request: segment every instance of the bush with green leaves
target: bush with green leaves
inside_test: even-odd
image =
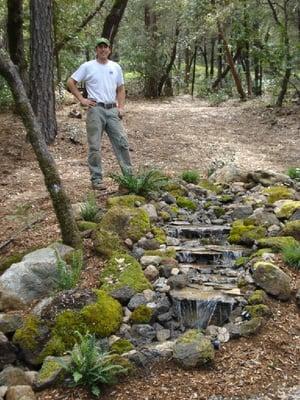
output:
[[[57,290],[68,290],[74,288],[78,282],[83,265],[83,254],[81,250],[77,250],[72,253],[70,262],[69,266],[66,261],[60,256],[58,252],[56,252],[57,261],[56,265],[57,271],[57,279],[56,284]]]
[[[288,169],[287,173],[290,178],[300,181],[300,167],[292,167]]]
[[[82,335],[78,332],[76,332],[78,339],[72,350],[68,352],[71,358],[71,362],[67,364],[63,361],[60,362],[63,367],[72,378],[71,386],[84,386],[88,388],[94,396],[99,396],[101,392],[100,385],[106,384],[109,385],[116,383],[119,375],[127,373],[127,368],[118,363],[121,361],[114,354],[107,352],[103,352],[101,348],[98,344],[95,335],[88,334]]]
[[[84,221],[96,222],[96,217],[98,213],[99,209],[97,205],[96,199],[94,193],[90,193],[87,195],[87,199],[85,202],[81,207],[81,209],[80,214]]]
[[[199,181],[200,176],[199,175],[198,171],[194,170],[187,170],[182,173],[181,177],[185,182],[190,183],[197,184]]]
[[[287,246],[282,249],[282,253],[284,261],[290,266],[291,266],[297,269],[300,269],[300,242],[299,244]]]
[[[111,174],[111,178],[120,185],[120,186],[128,191],[128,193],[133,193],[139,195],[147,195],[149,192],[158,190],[167,184],[168,178],[159,171],[154,169],[149,169],[151,170],[140,171],[136,174],[130,173],[126,173],[122,175],[115,174]]]

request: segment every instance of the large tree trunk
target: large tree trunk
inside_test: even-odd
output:
[[[158,47],[157,32],[157,16],[155,11],[152,7],[151,1],[147,1],[144,6],[144,17],[145,29],[148,35],[148,42],[147,59],[145,71],[144,76],[145,81],[144,86],[144,91],[145,97],[149,98],[153,98],[158,97],[158,89],[159,75],[160,71],[158,71],[159,66],[159,62],[157,59],[157,51]]]
[[[76,248],[81,245],[81,241],[76,222],[74,218],[69,200],[64,190],[53,158],[49,152],[44,137],[41,132],[40,126],[34,114],[30,103],[26,93],[21,79],[15,66],[11,61],[0,44],[0,74],[4,76],[13,94],[16,103],[17,109],[22,119],[26,129],[28,137],[35,153],[40,167],[45,179],[45,183],[50,195],[53,205],[61,230],[63,242]]]
[[[108,38],[112,44],[117,33],[118,29],[120,23],[127,5],[128,1],[129,0],[115,0],[109,14],[107,16],[104,22],[102,33],[102,36]]]
[[[31,0],[30,4],[31,24],[31,50],[30,81],[30,95],[32,107],[40,125],[47,144],[53,143],[57,134],[57,125],[55,111],[54,77],[53,20],[53,0]]]
[[[230,71],[230,67],[228,64],[225,69],[222,72],[217,78],[212,85],[212,89],[217,89],[221,82],[226,76],[229,72]],[[236,54],[234,55],[233,59],[234,63],[240,56],[241,52],[241,48],[237,48]]]
[[[25,57],[24,49],[23,28],[23,0],[7,0],[7,32],[8,46],[10,57],[12,61],[18,68],[20,76],[24,84],[26,91],[28,91],[28,80],[27,65]]]

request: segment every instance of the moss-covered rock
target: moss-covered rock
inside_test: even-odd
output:
[[[223,207],[216,206],[212,208],[214,209],[213,210],[216,217],[218,218],[222,217],[225,213],[225,211]]]
[[[124,252],[126,251],[122,241],[117,233],[112,231],[108,231],[102,228],[99,224],[97,228],[94,232],[92,236],[94,249],[97,254],[107,256],[105,257],[110,257],[115,251]]]
[[[66,365],[70,364],[71,361],[70,356],[67,356],[58,358],[50,356],[44,360],[42,367],[38,373],[37,377],[34,383],[35,389],[42,390],[51,386],[55,384],[62,383],[66,375],[66,370],[63,368],[62,363]]]
[[[222,193],[222,186],[214,183],[207,179],[201,178],[198,184],[198,186],[204,189],[212,192],[216,194],[218,194]]]
[[[149,323],[151,319],[153,314],[153,310],[145,305],[140,305],[133,311],[130,317],[130,321],[131,319],[132,323],[141,324],[147,324]]]
[[[260,258],[263,257],[264,254],[269,253],[273,253],[273,252],[272,248],[262,248],[258,250],[250,255],[250,259],[252,259],[258,257]]]
[[[25,254],[23,252],[21,253],[17,253],[6,257],[1,259],[0,262],[0,275],[12,265],[12,264],[20,262],[23,258]]]
[[[159,256],[165,258],[175,258],[176,256],[176,252],[175,248],[171,247],[166,248],[168,249],[149,250],[146,250],[144,254],[146,256]]]
[[[258,333],[262,327],[263,325],[263,318],[261,317],[258,317],[254,318],[250,319],[252,320],[244,321],[240,326],[240,335],[244,337],[246,337],[254,335]]]
[[[274,210],[277,217],[281,219],[289,219],[293,214],[296,210],[300,209],[300,201],[287,200],[283,200],[275,203],[275,210]]]
[[[89,221],[79,220],[81,221],[77,221],[77,224],[79,231],[94,230],[97,228],[97,223]]]
[[[195,211],[197,208],[197,204],[192,200],[186,197],[180,196],[179,195],[176,199],[176,203],[179,207],[184,208],[188,210]]]
[[[115,206],[108,210],[101,220],[100,227],[107,231],[112,231],[116,233],[123,239],[129,238],[136,242],[149,231],[151,230],[150,221],[149,216],[145,210],[137,208],[132,208]]]
[[[164,221],[162,222],[167,222],[171,220],[171,216],[167,211],[163,210],[162,210],[158,212],[158,216]]]
[[[253,305],[249,305],[244,308],[244,310],[250,313],[251,317],[251,318],[264,317],[269,317],[273,314],[272,313],[270,309],[267,305],[263,304],[257,304]]]
[[[242,256],[238,258],[234,261],[234,266],[237,267],[241,267],[245,265],[247,265],[245,264],[249,261],[249,257],[246,257]]]
[[[252,268],[253,270],[253,277],[255,284],[264,290],[269,294],[282,300],[288,300],[291,294],[291,289],[290,278],[278,267],[272,263],[261,261],[257,261]]]
[[[159,244],[163,244],[166,243],[166,235],[165,231],[161,228],[157,226],[153,226],[151,230],[151,231],[154,235],[155,239]]]
[[[239,244],[252,245],[256,239],[257,240],[266,236],[266,228],[262,226],[256,226],[252,221],[246,220],[237,220],[233,222],[230,233],[228,239],[230,243],[235,244]]]
[[[98,298],[97,303],[86,306],[82,309],[80,313],[90,333],[94,333],[101,337],[106,337],[116,332],[119,328],[122,322],[123,313],[121,304],[110,296],[103,290],[99,290],[97,293]]]
[[[286,223],[281,233],[284,236],[291,236],[295,238],[296,240],[300,241],[300,220],[296,220],[294,221],[290,221]]]
[[[115,252],[108,261],[102,272],[100,277],[101,289],[102,289],[109,293],[117,289],[127,286],[131,288],[135,292],[141,292],[146,289],[151,289],[152,287],[149,281],[145,277],[143,272],[141,266],[137,260],[128,254],[124,253]]]
[[[257,240],[257,243],[259,247],[264,248],[271,248],[273,252],[278,252],[282,250],[284,248],[290,246],[294,246],[299,245],[299,242],[292,237],[288,236],[277,236],[275,237],[269,237]]]
[[[109,208],[117,206],[126,207],[135,207],[137,203],[145,204],[146,201],[144,197],[132,194],[128,195],[120,196],[117,196],[108,198],[107,203],[107,205]]]
[[[229,194],[224,194],[220,196],[219,195],[218,200],[222,203],[228,203],[234,200],[234,196]]]
[[[168,192],[173,196],[176,198],[176,197],[181,196],[186,196],[188,192],[186,188],[179,183],[172,181],[173,182],[168,182],[167,185],[164,186],[164,190]]]
[[[267,296],[264,290],[255,290],[251,295],[248,300],[248,304],[251,305],[265,304],[266,300],[267,300]]]
[[[129,340],[125,339],[120,339],[118,340],[112,344],[110,350],[115,353],[120,354],[120,355],[126,353],[130,351],[135,348],[134,347],[133,345]]]
[[[274,187],[270,187],[263,190],[263,194],[267,195],[268,197],[268,204],[272,204],[279,200],[286,199],[294,199],[295,194],[294,190],[285,186],[272,186]]]

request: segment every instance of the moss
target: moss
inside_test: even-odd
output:
[[[144,255],[149,256],[160,256],[166,258],[175,258],[176,256],[176,251],[175,249],[171,247],[170,249],[170,247],[166,249],[150,250],[146,250],[144,254]]]
[[[123,313],[121,304],[110,296],[103,290],[99,290],[97,293],[98,298],[97,303],[85,306],[80,313],[90,333],[94,333],[102,337],[106,337],[116,332],[119,328],[122,322]]]
[[[176,198],[176,197],[181,196],[186,196],[188,192],[187,191],[184,187],[180,185],[180,184],[173,181],[174,182],[169,182],[164,188],[164,190],[168,192],[173,196]]]
[[[176,215],[179,213],[179,208],[175,205],[174,204],[169,207],[171,212]]]
[[[85,221],[81,220],[83,221],[77,221],[77,224],[79,231],[94,230],[97,228],[97,224],[95,222]]]
[[[101,228],[101,225],[98,225],[98,227],[93,234],[92,239],[93,237],[93,243],[94,249],[96,253],[104,256],[109,257],[116,251],[121,251],[126,252],[122,241],[117,233],[105,230]]]
[[[53,378],[57,377],[57,375],[61,375],[61,380],[62,380],[65,373],[62,368],[62,366],[60,362],[56,359],[52,357],[46,360],[45,360],[38,374],[36,382],[38,386],[43,384],[43,383],[48,381],[52,379]]]
[[[286,223],[282,231],[282,235],[285,236],[291,236],[295,238],[296,240],[300,241],[300,220],[296,220],[294,221],[290,221]]]
[[[284,186],[272,186],[274,187],[267,188],[263,190],[263,194],[269,195],[268,196],[268,204],[272,204],[279,200],[286,199],[293,199],[295,195],[295,191],[292,189],[288,188]]]
[[[214,209],[213,210],[216,217],[219,218],[223,216],[225,214],[225,210],[222,207],[216,206],[212,208]]]
[[[244,308],[244,310],[250,313],[251,317],[251,318],[264,317],[268,317],[272,314],[270,309],[267,305],[263,304],[257,304],[255,305],[249,305]]]
[[[254,241],[259,239],[265,237],[266,233],[266,228],[262,226],[258,226],[252,225],[248,219],[246,220],[237,220],[233,222],[229,236],[229,243],[242,244],[249,245],[254,243]]]
[[[130,318],[133,323],[140,324],[147,324],[149,323],[151,319],[153,314],[153,310],[145,305],[140,305],[133,311],[130,317]]]
[[[151,229],[150,225],[150,221],[148,213],[145,210],[139,209],[136,214],[132,218],[129,225],[127,232],[127,236],[134,241],[138,241],[141,237]]]
[[[241,331],[240,329],[241,336],[246,337],[256,334],[260,329],[262,326],[263,318],[261,317],[255,317],[257,318],[252,318],[252,319],[248,321],[244,321],[241,325]]]
[[[153,226],[151,232],[152,230],[152,234],[153,233],[156,240],[159,244],[163,244],[166,243],[166,235],[163,229],[159,227],[155,226]]]
[[[209,200],[205,202],[203,206],[204,209],[207,210],[213,206],[213,202]]]
[[[146,202],[144,197],[132,194],[128,195],[111,197],[107,200],[107,205],[109,208],[117,206],[128,207],[135,207],[135,204],[138,202],[142,204],[146,204],[144,203]]]
[[[241,267],[243,266],[248,262],[249,258],[250,257],[242,257],[244,256],[237,258],[234,263],[234,266],[237,267]]]
[[[110,349],[112,352],[122,355],[120,354],[126,353],[130,351],[135,348],[134,347],[133,345],[129,340],[125,339],[120,339],[113,343]]]
[[[198,186],[202,188],[215,193],[216,194],[220,194],[222,191],[222,187],[219,185],[217,185],[207,179],[200,179]]]
[[[43,350],[38,357],[38,363],[42,363],[45,358],[49,356],[59,356],[63,355],[66,351],[71,349],[72,348],[67,348],[66,344],[63,341],[59,336],[55,335],[50,338]],[[74,335],[71,336],[74,337]]]
[[[228,203],[234,200],[234,196],[233,195],[225,194],[223,195],[218,197],[218,200],[222,203]]]
[[[252,259],[256,257],[261,257],[266,253],[271,253],[274,251],[270,248],[262,248],[260,249],[255,252],[251,254],[250,259]]]
[[[197,208],[197,204],[193,201],[190,199],[186,197],[179,196],[176,198],[176,202],[177,204],[180,208],[184,208],[188,210],[195,211]]]
[[[141,267],[137,260],[128,254],[124,253],[114,252],[104,268],[100,276],[101,288],[102,289],[110,293],[116,289],[126,286],[130,287],[136,292],[141,292],[146,289],[152,288],[151,284],[145,277]]]
[[[299,242],[292,237],[288,236],[284,236],[282,237],[278,236],[276,237],[270,237],[258,240],[258,246],[261,247],[267,247],[271,248],[273,252],[278,252],[282,250],[284,248],[288,246],[294,246],[299,245]]]
[[[286,219],[290,218],[297,209],[300,209],[300,201],[298,201],[286,200],[286,202],[281,206],[277,208],[279,209],[275,209],[275,213],[277,217],[282,219]]]
[[[203,333],[201,331],[194,329],[190,329],[181,336],[178,340],[181,344],[182,343],[186,344],[191,343],[196,340],[204,337]]]
[[[164,222],[167,222],[171,220],[171,218],[170,214],[166,211],[163,211],[163,210],[159,212],[158,215]]]
[[[14,344],[19,344],[22,348],[27,349],[33,351],[37,348],[38,344],[38,340],[41,327],[42,329],[42,321],[38,317],[33,315],[29,315],[25,320],[23,326],[19,329],[17,329],[14,335],[13,340]]]
[[[267,298],[267,297],[266,293],[262,290],[255,290],[251,295],[248,300],[248,304],[250,305],[254,305],[263,304],[266,302]]]

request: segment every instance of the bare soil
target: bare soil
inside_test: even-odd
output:
[[[133,163],[136,169],[147,166],[159,168],[172,175],[177,175],[184,170],[196,169],[205,175],[213,165],[232,161],[245,170],[266,169],[283,172],[292,166],[300,166],[300,106],[295,106],[278,110],[267,107],[259,101],[240,102],[231,101],[214,108],[201,101],[182,96],[171,100],[153,101],[136,100],[128,102],[124,123],[129,139]],[[236,396],[243,398],[252,395],[267,393],[270,399],[282,399],[278,391],[299,384],[300,321],[294,299],[287,303],[272,302],[273,316],[258,336],[227,343],[217,353],[214,367],[206,370],[183,371],[169,361],[141,371],[104,393],[102,399],[128,400],[133,399],[158,400],[167,398],[171,400],[207,399],[210,395]],[[0,114],[0,147],[1,151],[0,166],[1,175],[0,184],[0,246],[9,241],[1,250],[0,259],[10,254],[46,245],[59,238],[59,230],[41,174],[31,147],[25,140],[25,130],[17,116],[10,112]],[[86,159],[86,145],[76,144],[69,139],[70,133],[80,133],[84,142],[85,122],[84,112],[72,104],[58,110],[59,132],[57,139],[51,150],[59,169],[65,188],[73,203],[83,201],[91,189]],[[106,175],[107,192],[98,196],[99,204],[104,203],[107,196],[116,190],[116,185],[108,176],[110,172],[119,172],[109,141],[105,138],[103,144],[103,159]],[[82,278],[81,287],[96,286],[101,263],[93,254],[87,241],[87,266]],[[48,400],[93,399],[84,389],[61,390],[51,389],[41,393],[38,398]],[[299,273],[284,267],[293,280],[294,291],[299,283]],[[83,113],[83,119],[69,118],[69,112],[75,108]]]

